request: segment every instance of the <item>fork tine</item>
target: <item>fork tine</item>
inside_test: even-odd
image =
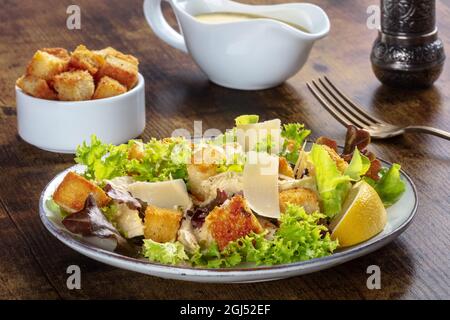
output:
[[[322,97],[318,91],[316,91],[309,82],[306,82],[307,86],[311,92],[322,105],[334,118],[346,127],[352,124],[348,121],[348,120],[338,113],[335,110],[331,105],[329,105],[327,101]]]
[[[348,105],[346,101],[342,99],[342,97],[332,88],[336,88],[335,87],[331,87],[328,83],[324,82],[320,77],[318,81],[326,91],[329,95],[331,95],[336,102],[337,106],[335,107],[339,107],[342,111],[342,112],[346,111],[349,115],[349,116],[353,118],[355,122],[359,123],[361,127],[366,127],[371,125],[375,123],[374,122],[367,118],[359,112]]]
[[[335,86],[327,76],[324,76],[325,81],[329,84],[328,88],[332,88],[333,89],[335,93],[341,97],[341,100],[346,101],[344,105],[348,107],[350,109],[348,109],[350,112],[358,114],[360,117],[364,117],[369,123],[368,124],[369,126],[375,124],[384,124],[385,122],[369,114],[354,102],[351,99]],[[353,112],[351,111],[350,110],[353,110]]]
[[[312,83],[316,90],[321,94],[322,98],[326,99],[328,102],[328,106],[332,109],[342,117],[348,120],[349,123],[354,125],[360,128],[367,126],[368,125],[364,122],[360,121],[357,117],[354,116],[343,107],[340,105],[340,101],[335,99],[326,89],[320,81],[319,82],[319,83],[313,80]]]

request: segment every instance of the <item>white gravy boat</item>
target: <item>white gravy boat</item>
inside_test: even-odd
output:
[[[315,41],[324,37],[329,33],[330,23],[327,14],[318,6],[306,3],[294,3],[274,5],[247,5],[227,0],[168,0],[176,15],[182,34],[171,28],[163,16],[161,9],[161,0],[144,0],[144,13],[147,21],[157,36],[170,45],[184,52],[189,53],[197,64],[211,81],[222,86],[236,89],[251,90],[265,89],[279,85],[299,71],[305,63]],[[199,21],[193,16],[213,12],[233,12],[257,15],[273,18],[305,27],[310,32],[304,32],[285,23],[275,20],[262,18],[232,22],[216,23],[212,24]]]

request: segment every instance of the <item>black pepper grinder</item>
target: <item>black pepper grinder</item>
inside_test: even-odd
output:
[[[381,29],[372,49],[371,60],[374,73],[381,82],[390,86],[408,88],[421,88],[431,86],[439,77],[443,69],[445,58],[443,42],[438,37],[438,30],[436,26],[436,0],[381,0]]]

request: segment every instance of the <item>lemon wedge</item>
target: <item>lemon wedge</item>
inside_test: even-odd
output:
[[[360,181],[352,187],[343,205],[341,213],[332,220],[330,224],[330,228],[332,232],[331,236],[333,240],[338,239],[340,247],[346,247],[351,246],[365,241],[380,233],[384,228],[387,222],[387,215],[386,210],[379,196],[373,187],[364,181]]]

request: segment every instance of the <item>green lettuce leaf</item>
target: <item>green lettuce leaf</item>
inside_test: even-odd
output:
[[[179,242],[173,242],[159,243],[154,241],[150,239],[145,239],[143,244],[142,251],[143,255],[151,261],[160,263],[165,264],[176,265],[188,260],[190,260],[186,253],[183,245]]]
[[[281,154],[284,157],[290,162],[295,165],[299,156],[299,152],[301,149],[306,138],[310,135],[311,131],[307,129],[305,129],[303,124],[296,123],[284,124],[280,135],[284,138],[283,146]]]
[[[60,207],[53,199],[54,198],[50,198],[45,201],[45,204],[48,210],[49,210],[54,214],[59,216],[62,218],[64,218],[70,214]]]
[[[103,214],[109,222],[113,223],[116,228],[117,228],[117,224],[116,226],[114,222],[115,218],[115,217],[118,212],[118,205],[113,201],[111,201],[109,205],[101,208],[99,209],[101,210]]]
[[[338,214],[341,210],[342,204],[351,186],[351,180],[350,176],[342,174],[337,168],[335,163],[323,146],[314,144],[309,155],[314,166],[316,181],[322,204],[325,215],[331,218]],[[355,163],[354,167],[358,167]]]
[[[235,123],[237,127],[239,125],[254,124],[259,122],[259,115],[242,115],[235,118]]]
[[[383,168],[379,174],[381,178],[377,181],[367,177],[364,178],[368,183],[372,185],[379,195],[385,206],[388,207],[392,205],[399,200],[399,199],[405,191],[405,183],[401,180],[400,173],[401,166],[395,163],[389,168]]]
[[[344,174],[349,176],[351,180],[356,181],[360,181],[362,175],[363,177],[369,169],[371,165],[369,158],[361,154],[358,148],[356,147],[349,165],[345,171]]]

